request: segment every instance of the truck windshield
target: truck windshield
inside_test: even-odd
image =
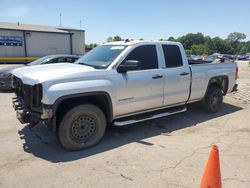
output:
[[[76,61],[75,63],[81,64],[93,67],[97,69],[105,69],[120,55],[122,51],[126,49],[127,46],[125,45],[102,45],[95,48],[86,54]]]

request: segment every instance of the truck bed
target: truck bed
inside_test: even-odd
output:
[[[196,100],[202,98],[205,94],[207,87],[208,83],[210,79],[219,75],[224,75],[229,78],[228,83],[228,93],[229,91],[230,93],[234,86],[235,74],[236,73],[232,70],[236,70],[236,66],[237,66],[235,62],[215,63],[208,63],[192,64],[190,65],[192,73],[192,81],[191,92],[190,101]]]

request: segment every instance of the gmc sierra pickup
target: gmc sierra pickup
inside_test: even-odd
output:
[[[186,111],[187,104],[199,101],[208,112],[216,112],[220,109],[223,99],[223,95],[231,91],[235,88],[237,76],[237,64],[232,62],[214,63],[189,64],[185,51],[181,43],[174,42],[123,41],[103,44],[81,57],[76,63],[72,64],[60,63],[61,64],[40,65],[33,67],[20,68],[13,71],[12,82],[16,95],[13,99],[13,106],[16,111],[18,120],[23,124],[28,123],[33,126],[40,122],[45,124],[57,133],[58,138],[63,147],[70,150],[79,150],[87,148],[98,143],[104,135],[106,127],[110,125],[121,126],[147,120],[166,116]]]

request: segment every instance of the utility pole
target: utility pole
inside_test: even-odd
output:
[[[80,30],[82,30],[82,26],[81,25],[82,25],[82,21],[80,20]],[[81,33],[80,31],[80,35],[81,37]]]
[[[60,17],[60,21],[59,26],[61,27],[62,26],[61,21],[62,14],[60,12],[60,16],[58,17]]]

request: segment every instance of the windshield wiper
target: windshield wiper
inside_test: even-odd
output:
[[[88,64],[81,62],[82,63],[77,63],[79,64],[88,66],[93,67],[93,65]]]
[[[79,64],[88,66],[92,67],[96,69],[105,69],[106,67],[106,66],[92,65],[81,62],[82,63],[77,63]]]

